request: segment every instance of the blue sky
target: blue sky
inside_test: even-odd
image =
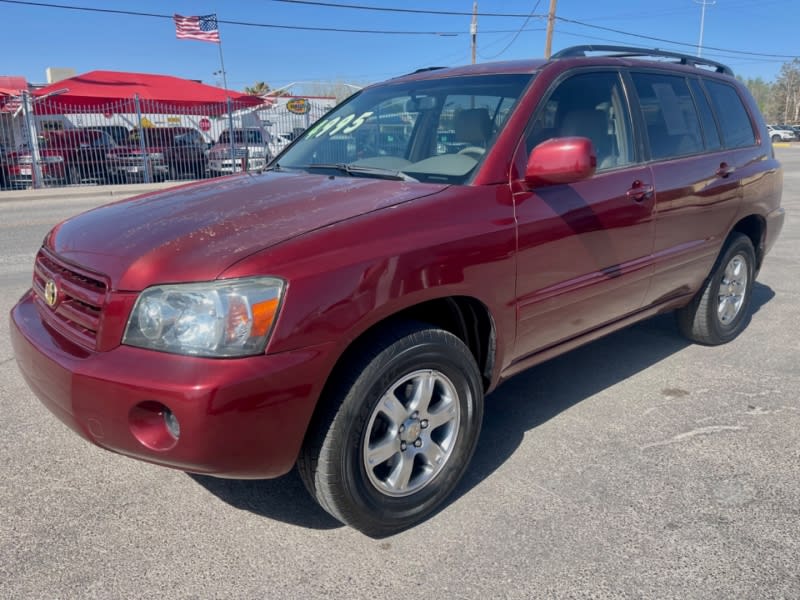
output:
[[[164,14],[200,15],[216,12],[220,20],[339,28],[457,33],[461,35],[393,35],[298,31],[219,24],[229,87],[239,89],[261,79],[275,88],[296,81],[340,81],[364,84],[432,65],[445,66],[470,63],[470,17],[408,14],[301,5],[265,0],[113,0],[57,0],[57,4]],[[81,12],[0,2],[4,53],[0,75],[24,75],[29,81],[44,82],[46,66],[72,67],[79,73],[97,69],[172,74],[213,84],[222,82],[213,72],[219,70],[219,56],[216,44],[176,39],[172,19]],[[774,79],[786,58],[737,55],[708,48],[800,57],[799,0],[718,0],[706,9],[702,55],[730,64],[738,75]],[[592,25],[692,44],[699,42],[701,7],[696,0],[559,0],[557,15]],[[479,16],[478,24],[478,61],[540,57],[545,45],[544,19],[536,18]],[[557,22],[553,50],[582,43],[618,43],[667,48],[696,54],[696,48],[641,39],[573,23]],[[471,12],[472,0],[338,0],[346,4]],[[479,13],[547,13],[548,0],[495,0],[478,0]]]

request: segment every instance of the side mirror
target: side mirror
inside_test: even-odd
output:
[[[590,139],[583,137],[562,137],[548,140],[538,145],[532,150],[527,163],[525,175],[525,182],[532,187],[547,185],[572,183],[586,179],[593,175],[597,166],[596,152]]]

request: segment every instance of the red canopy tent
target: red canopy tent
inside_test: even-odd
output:
[[[19,105],[19,101],[16,97],[20,95],[23,90],[28,90],[28,85],[26,79],[20,76],[0,76],[0,112],[16,110]]]
[[[140,101],[147,104],[147,112],[170,112],[176,108],[203,108],[208,114],[218,114],[226,111],[228,97],[234,104],[236,109],[261,106],[270,103],[262,98],[167,75],[106,71],[93,71],[56,82],[33,92],[34,96],[42,99],[37,105],[36,113],[48,113],[68,106],[83,109],[98,108],[114,103],[133,100],[137,94]],[[157,111],[160,104],[163,108]]]

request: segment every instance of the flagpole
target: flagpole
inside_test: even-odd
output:
[[[223,79],[223,86],[226,91],[228,90],[226,75],[226,71],[225,69],[222,48],[221,37],[221,33],[220,33],[218,45],[220,62],[221,67],[221,71]]]
[[[226,100],[226,106],[228,113],[228,125],[230,152],[230,157],[232,173],[236,173],[235,156],[235,142],[233,112],[232,102],[229,94]],[[226,72],[224,62],[221,39],[222,38],[216,11],[214,14],[217,27],[219,41],[218,46],[221,70],[223,79],[223,85],[227,96],[228,90]]]

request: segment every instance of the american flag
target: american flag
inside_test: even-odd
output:
[[[176,27],[176,37],[179,39],[190,39],[210,42],[219,43],[220,39],[217,21],[216,14],[200,16],[185,16],[174,14],[174,19]]]

